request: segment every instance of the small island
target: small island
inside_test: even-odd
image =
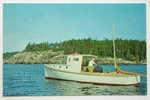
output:
[[[90,38],[86,38],[88,39],[80,39],[74,40],[74,39],[61,42],[57,43],[50,43],[46,42],[37,44],[35,43],[28,43],[28,44],[24,50],[20,52],[13,52],[9,53],[7,52],[3,54],[3,63],[6,64],[51,64],[56,63],[61,64],[65,63],[66,57],[66,55],[68,55],[72,53],[74,51],[80,54],[89,54],[97,56],[96,62],[100,65],[113,64],[113,49],[112,40],[107,40],[109,39],[103,40],[93,40]],[[117,63],[120,64],[125,64],[129,65],[134,64],[146,64],[146,43],[145,41],[133,40],[127,40],[117,39],[115,40],[116,44],[116,49]],[[84,64],[86,64],[87,63],[89,59],[85,59]]]

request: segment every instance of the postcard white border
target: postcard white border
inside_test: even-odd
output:
[[[4,3],[144,3],[147,1],[145,0],[0,0]]]
[[[2,94],[2,64],[3,58],[2,60],[3,48],[3,23],[2,25],[3,21],[2,15],[3,11],[3,7],[2,7],[4,3],[101,3],[99,4],[103,3],[122,4],[137,3],[135,4],[142,3],[146,4],[146,24],[147,40],[147,76],[148,74],[147,82],[150,83],[149,77],[150,75],[150,56],[149,50],[150,51],[150,19],[149,21],[150,13],[150,4],[149,6],[150,0],[0,0],[0,69],[0,80],[1,78],[0,85],[0,95],[1,95],[0,99],[3,100],[17,100],[24,99],[22,100],[27,99],[36,100],[71,100],[94,100],[92,99],[99,100],[149,100],[150,98],[150,86],[148,83],[147,86],[147,96],[27,96],[9,97],[3,97]]]

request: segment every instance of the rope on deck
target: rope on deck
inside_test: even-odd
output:
[[[141,74],[133,72],[128,72],[124,71],[117,67],[119,66],[116,64],[115,65],[115,71],[119,73],[131,75],[138,75],[142,77],[145,77],[146,79],[147,75],[143,74]]]

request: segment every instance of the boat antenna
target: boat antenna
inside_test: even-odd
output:
[[[117,68],[116,58],[115,45],[115,34],[114,36],[115,32],[114,34],[115,30],[114,31],[115,26],[114,23],[112,26],[112,33],[113,45],[113,49],[114,57],[114,61],[115,71]]]

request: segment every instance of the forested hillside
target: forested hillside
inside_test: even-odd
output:
[[[23,51],[23,52],[28,51],[32,52],[37,51],[42,51],[49,50],[58,51],[63,50],[65,54],[69,54],[73,51],[75,51],[79,53],[80,54],[91,54],[103,57],[113,57],[113,47],[112,40],[93,40],[89,38],[87,39],[82,39],[74,40],[74,39],[61,42],[57,43],[48,43],[48,42],[37,44],[33,43],[29,43]],[[145,41],[133,40],[127,40],[117,39],[115,40],[116,48],[116,55],[118,58],[122,58],[127,60],[134,61],[136,60],[137,62],[146,59],[146,43]]]

